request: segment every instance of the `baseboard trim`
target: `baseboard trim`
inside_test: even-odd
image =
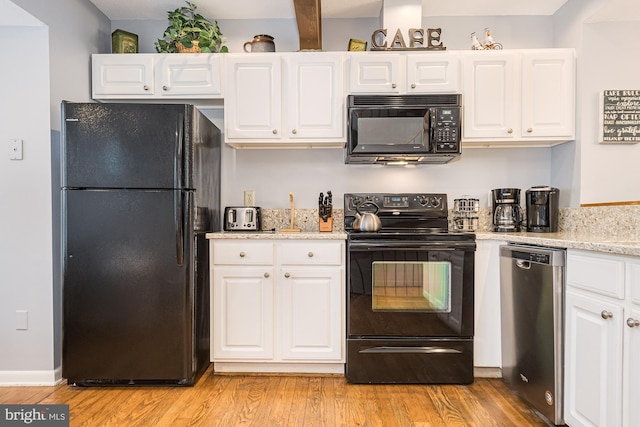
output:
[[[41,371],[0,371],[0,387],[5,386],[55,386],[61,383],[63,380],[61,372],[61,366],[53,370]]]
[[[502,378],[501,368],[497,367],[474,367],[474,377],[481,378]]]

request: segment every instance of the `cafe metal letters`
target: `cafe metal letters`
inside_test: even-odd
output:
[[[400,29],[396,30],[394,37],[390,43],[387,42],[387,29],[378,29],[372,33],[370,50],[447,50],[440,39],[441,35],[441,28],[429,29],[426,30],[426,45],[425,42],[425,29],[419,28],[410,28],[408,31],[408,37],[409,45],[408,47]]]

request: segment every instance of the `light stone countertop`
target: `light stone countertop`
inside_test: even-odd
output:
[[[206,239],[230,239],[247,240],[251,239],[262,240],[347,240],[347,234],[343,232],[309,232],[293,233],[271,232],[267,231],[259,232],[215,232],[206,234]]]
[[[640,256],[640,239],[633,235],[580,233],[575,231],[573,232],[540,233],[522,232],[506,233],[494,232],[480,232],[476,233],[476,240],[494,240],[505,241],[509,243],[517,243],[548,247],[578,249],[622,255]]]

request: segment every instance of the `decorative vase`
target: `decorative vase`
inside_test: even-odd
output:
[[[190,43],[192,43],[192,47],[190,48],[185,47],[181,42],[176,42],[176,47],[179,53],[199,53],[201,52],[201,48],[199,46],[199,42],[198,40],[194,40]]]

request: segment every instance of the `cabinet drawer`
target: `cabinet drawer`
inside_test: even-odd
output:
[[[274,252],[273,243],[265,242],[229,241],[221,241],[213,243],[213,263],[217,265],[219,264],[234,265],[272,265],[274,262]]]
[[[344,256],[341,242],[296,242],[294,243],[284,243],[279,246],[279,260],[281,264],[306,265],[342,265]]]
[[[614,297],[620,299],[624,299],[624,261],[618,258],[602,255],[594,255],[583,252],[576,252],[570,251],[567,256],[567,286],[589,290],[600,294]]]

